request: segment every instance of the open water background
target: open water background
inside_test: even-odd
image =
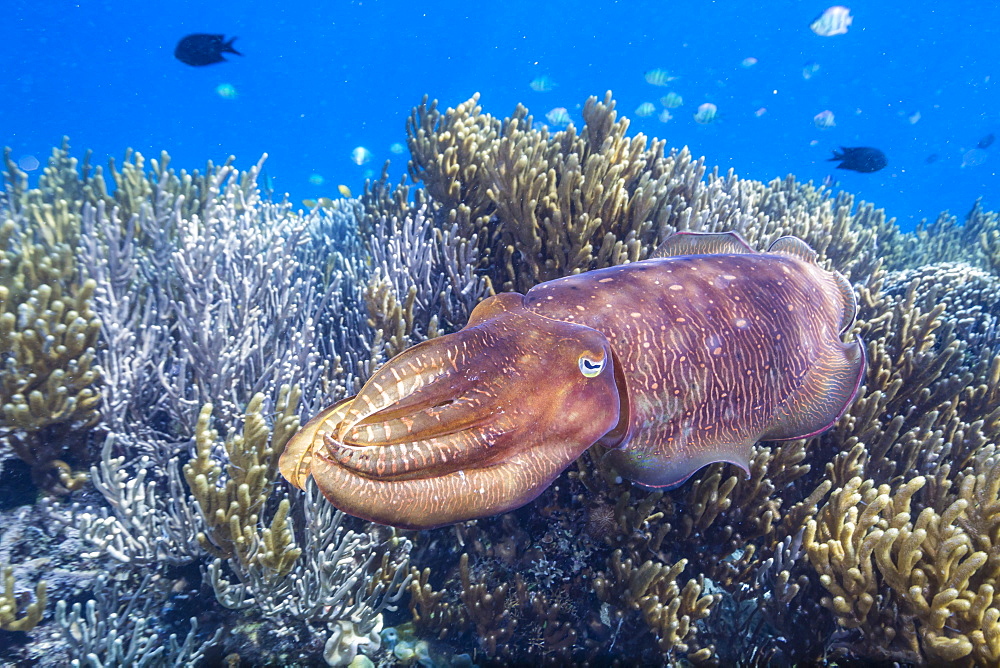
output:
[[[657,1],[509,2],[362,0],[323,2],[297,0],[142,3],[83,0],[5,0],[0,48],[0,144],[12,146],[15,159],[33,155],[43,162],[50,148],[68,134],[77,154],[91,147],[99,164],[131,147],[153,158],[167,149],[175,166],[191,169],[235,155],[241,168],[268,152],[267,170],[278,192],[289,192],[293,200],[337,195],[338,183],[360,192],[365,176],[378,173],[387,158],[395,176],[404,172],[406,156],[391,153],[391,144],[405,141],[404,120],[425,93],[451,106],[479,91],[486,111],[503,118],[521,101],[541,120],[552,108],[565,107],[578,126],[582,102],[610,89],[636,132],[663,138],[743,177],[766,180],[793,173],[801,180],[837,177],[841,188],[886,209],[906,229],[946,208],[962,217],[978,196],[988,209],[1000,209],[1000,142],[962,164],[981,139],[1000,130],[1000,2],[848,2],[854,21],[847,34],[821,38],[808,28],[828,2]],[[235,35],[244,57],[204,68],[187,67],[172,56],[177,40],[192,31]],[[889,166],[876,174],[861,174],[831,169],[830,150],[840,146],[877,146],[889,156]],[[682,94],[685,103],[668,123],[634,114],[641,102],[657,102],[668,90]],[[718,106],[718,121],[700,126],[691,116],[703,101]],[[663,88],[646,83],[643,73],[659,67],[680,78]],[[832,110],[837,126],[823,131],[813,126],[814,114]],[[557,85],[549,92],[535,92],[528,83],[545,75]],[[350,159],[355,146],[367,147],[373,160],[360,166]],[[218,95],[221,83],[236,90],[233,100]],[[801,73],[810,62],[820,67],[808,81]],[[751,56],[758,63],[746,69],[740,63]]]

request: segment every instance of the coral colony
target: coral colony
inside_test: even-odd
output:
[[[4,418],[0,455],[0,661],[61,665],[401,665],[606,664],[621,658],[653,664],[804,664],[848,660],[991,665],[1000,662],[1000,452],[1000,329],[994,307],[1000,284],[1000,219],[976,205],[962,224],[946,214],[906,234],[872,205],[789,176],[766,184],[712,171],[688,152],[628,131],[609,95],[585,103],[582,128],[538,129],[523,106],[503,121],[481,111],[477,97],[444,112],[426,99],[408,119],[409,177],[421,186],[370,181],[361,196],[306,210],[260,198],[259,164],[241,173],[230,162],[189,173],[132,152],[105,171],[56,148],[35,190],[8,154],[0,239],[0,385]],[[301,491],[282,481],[277,460],[305,421],[360,390],[386,361],[417,343],[461,330],[478,304],[504,290],[524,293],[547,281],[644,260],[677,231],[739,234],[755,253],[790,235],[815,251],[816,270],[846,279],[841,303],[858,304],[842,342],[863,342],[868,367],[847,410],[824,406],[830,429],[794,440],[747,443],[746,469],[716,461],[669,490],[632,483],[608,442],[597,442],[523,508],[427,531],[397,530],[337,511],[305,475]],[[596,352],[580,370],[601,367]]]

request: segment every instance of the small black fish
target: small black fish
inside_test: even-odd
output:
[[[222,57],[221,53],[232,53],[238,55],[244,55],[234,49],[232,45],[236,37],[224,42],[224,35],[218,35],[197,33],[188,35],[181,39],[176,46],[174,54],[176,58],[182,62],[191,66],[204,66],[227,61]]]
[[[989,147],[995,142],[995,136],[992,132],[979,140],[977,147],[981,149],[985,149]]]
[[[875,172],[884,168],[888,163],[887,158],[881,150],[870,147],[841,147],[840,151],[834,150],[833,157],[827,161],[841,161],[837,168],[866,173]]]
[[[925,160],[926,164],[932,164],[936,162],[939,158],[939,155],[935,153],[931,153],[933,154],[928,155]]]

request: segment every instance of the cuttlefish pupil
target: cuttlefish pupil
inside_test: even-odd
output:
[[[530,502],[593,443],[609,448],[603,463],[624,477],[649,488],[679,485],[701,467],[721,460],[747,469],[751,447],[759,440],[783,440],[813,435],[833,426],[852,401],[866,368],[862,344],[840,338],[852,326],[857,308],[852,288],[840,274],[819,268],[814,252],[801,240],[784,236],[763,253],[754,251],[739,235],[678,233],[668,238],[651,259],[541,283],[524,295],[504,292],[478,304],[464,329],[414,346],[386,363],[355,396],[336,403],[309,421],[288,443],[279,463],[283,476],[301,489],[310,475],[331,503],[348,513],[386,525],[423,529],[508,511]]]
[[[606,356],[601,357],[599,360],[595,360],[585,355],[581,355],[579,359],[579,365],[580,371],[586,378],[593,378],[599,375],[604,369],[606,365]]]

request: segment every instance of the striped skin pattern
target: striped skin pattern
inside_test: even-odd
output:
[[[291,439],[279,462],[283,475],[300,488],[311,474],[329,500],[344,511],[372,521],[408,528],[429,528],[510,510],[531,501],[589,446],[598,442],[608,448],[607,463],[629,479],[652,488],[677,485],[706,464],[726,460],[747,469],[751,446],[759,440],[798,438],[828,429],[851,403],[863,376],[865,363],[862,344],[840,340],[857,312],[853,292],[843,277],[818,267],[813,250],[796,238],[778,239],[765,254],[754,251],[737,235],[679,233],[667,239],[652,259],[541,283],[526,294],[505,293],[481,302],[462,331],[414,346],[384,365],[356,396],[324,410]]]
[[[857,307],[850,287],[842,276],[820,269],[810,248],[796,238],[783,238],[766,253],[755,253],[736,235],[676,235],[658,251],[666,257],[586,273],[535,286],[527,295],[525,307],[547,316],[600,329],[609,339],[630,403],[619,426],[600,441],[613,449],[605,457],[623,476],[647,486],[673,487],[710,462],[727,461],[748,469],[751,446],[758,441],[798,438],[823,431],[839,418],[855,395],[864,371],[863,347],[857,342],[843,344],[841,334],[852,325]],[[722,253],[690,256],[685,253],[716,248]]]

